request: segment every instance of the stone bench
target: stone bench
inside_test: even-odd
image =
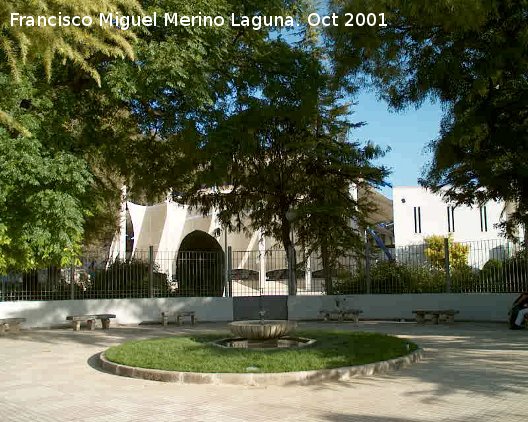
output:
[[[8,329],[11,332],[19,332],[21,323],[26,322],[26,318],[1,318],[0,321],[0,334],[4,334]]]
[[[74,331],[80,331],[80,322],[86,322],[89,330],[95,330],[95,322],[97,319],[101,320],[103,330],[104,329],[110,329],[110,318],[116,318],[116,315],[112,314],[90,314],[88,315],[79,315],[67,316],[66,320],[72,321],[72,327]]]
[[[342,310],[321,310],[319,313],[325,322],[326,321],[334,319],[337,319],[338,321],[342,321],[350,317],[356,324],[359,322],[359,315],[364,311],[357,309],[344,309]]]
[[[195,312],[193,311],[176,311],[174,312],[161,312],[162,322],[163,326],[167,326],[169,321],[170,316],[171,317],[175,317],[176,319],[176,323],[177,325],[181,325],[183,318],[188,317],[190,320],[191,325],[194,325],[196,321]]]
[[[416,322],[420,324],[424,323],[428,320],[427,316],[431,316],[431,320],[434,324],[438,324],[440,319],[444,319],[448,323],[454,323],[454,316],[460,312],[457,310],[447,309],[449,310],[415,310],[411,312],[416,315]]]

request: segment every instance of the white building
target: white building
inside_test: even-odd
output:
[[[150,247],[153,254],[152,258],[158,269],[167,274],[170,281],[176,275],[178,266],[190,253],[200,251],[208,252],[216,251],[226,255],[229,245],[232,251],[233,295],[287,294],[288,288],[286,281],[288,264],[286,254],[281,242],[268,236],[263,236],[260,230],[252,232],[227,232],[217,219],[215,209],[206,215],[173,201],[169,196],[165,202],[148,206],[140,205],[126,200],[126,188],[123,188],[120,229],[114,239],[110,254],[111,259],[147,259]],[[304,269],[297,278],[297,290],[303,294],[317,293],[323,291],[323,284],[320,259],[313,256],[307,256],[301,245],[295,243],[295,236],[292,232],[298,263],[304,262]],[[356,185],[351,185],[350,190],[351,196],[357,199],[359,194]],[[384,213],[375,213],[375,217],[383,220]],[[375,196],[371,200],[379,203],[379,198]]]
[[[481,267],[490,258],[500,259],[512,253],[513,245],[504,238],[497,225],[505,220],[507,215],[504,202],[498,202],[490,201],[479,207],[455,206],[442,198],[442,194],[435,194],[425,188],[410,186],[393,187],[393,204],[395,245],[397,249],[413,245],[422,245],[425,238],[432,235],[451,236],[455,242],[467,243],[470,247],[469,263],[475,267]]]

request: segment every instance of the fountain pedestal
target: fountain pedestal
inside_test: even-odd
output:
[[[214,345],[226,348],[237,348],[261,350],[271,350],[281,348],[293,348],[311,345],[316,342],[312,339],[291,336],[287,335],[292,332],[297,326],[296,322],[285,320],[249,320],[247,321],[237,321],[229,324],[230,330],[235,337],[223,339],[213,342]]]
[[[267,340],[276,339],[287,335],[293,331],[297,326],[296,322],[285,320],[250,320],[246,321],[236,321],[229,324],[230,331],[237,337],[238,337],[250,340]]]

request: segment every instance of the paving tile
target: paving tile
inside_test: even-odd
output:
[[[423,361],[410,367],[375,377],[356,378],[350,381],[306,386],[262,387],[169,384],[114,376],[100,371],[93,364],[93,357],[110,346],[132,339],[146,338],[204,330],[210,331],[226,331],[226,324],[201,324],[192,329],[175,327],[168,330],[158,327],[116,327],[107,332],[101,331],[74,333],[70,330],[24,330],[18,335],[0,337],[0,421],[46,422],[51,421],[113,422],[126,421],[215,421],[229,422],[252,421],[300,421],[433,422],[525,421],[528,413],[528,402],[525,398],[528,387],[528,333],[521,331],[509,331],[503,324],[457,323],[452,326],[418,326],[414,324],[366,322],[356,325],[345,323],[339,324],[301,323],[301,328],[335,328],[388,333],[412,339],[425,349],[427,355]]]

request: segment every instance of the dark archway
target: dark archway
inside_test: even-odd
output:
[[[178,293],[185,296],[222,296],[224,287],[225,256],[221,246],[215,238],[205,232],[196,230],[190,233],[183,239],[178,252],[176,267],[176,278],[178,282]]]

